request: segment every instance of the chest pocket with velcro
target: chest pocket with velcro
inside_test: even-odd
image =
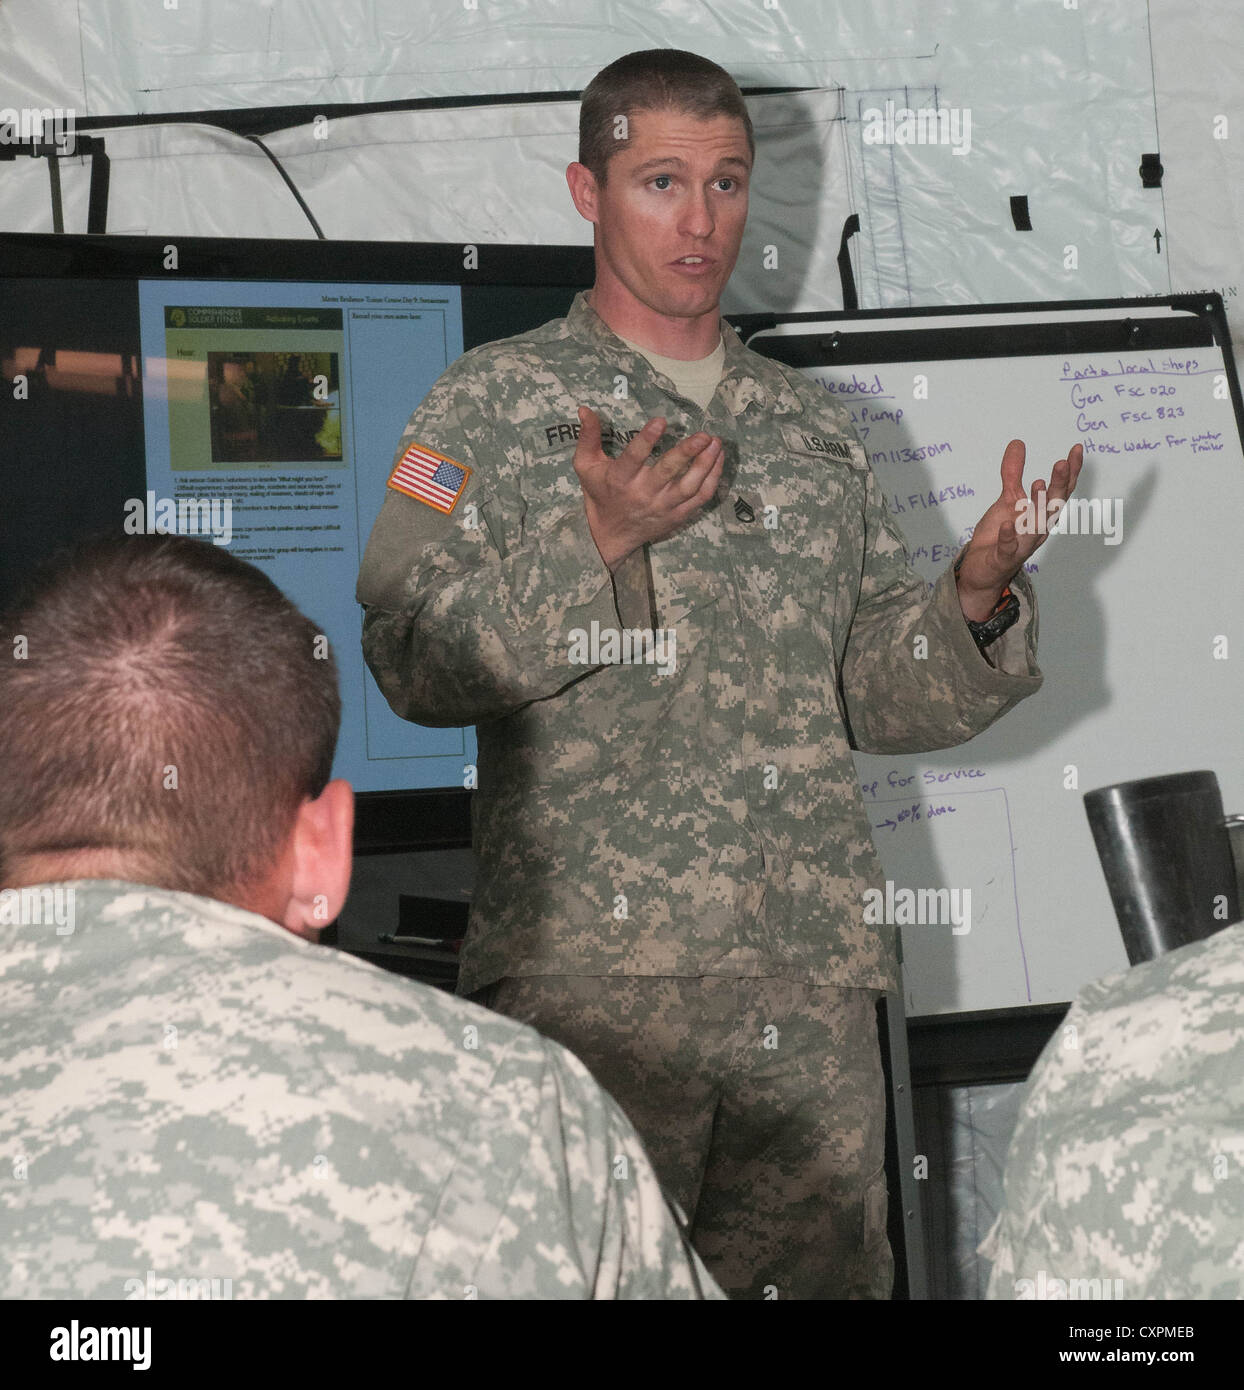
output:
[[[779,424],[780,448],[766,461],[775,483],[764,492],[764,502],[774,505],[767,518],[780,537],[780,548],[791,555],[797,580],[796,596],[803,605],[814,610],[831,611],[843,576],[857,574],[862,563],[863,515],[868,469],[867,459],[861,444],[850,435],[833,434],[806,421],[800,424]]]

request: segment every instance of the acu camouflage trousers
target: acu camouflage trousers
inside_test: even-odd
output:
[[[643,1141],[667,1195],[684,1210],[692,1244],[730,1297],[796,1299],[889,1298],[894,1266],[886,1232],[887,1196],[884,1169],[885,1103],[874,990],[804,984],[774,978],[534,976],[503,979],[474,993],[474,1000],[534,1027],[575,1053],[625,1110]]]

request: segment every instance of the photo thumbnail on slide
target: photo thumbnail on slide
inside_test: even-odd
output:
[[[171,465],[174,472],[246,468],[346,468],[343,444],[341,374],[342,310],[336,309],[208,305],[174,305],[164,307]]]

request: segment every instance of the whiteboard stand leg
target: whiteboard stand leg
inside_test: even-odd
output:
[[[886,1136],[886,1169],[889,1198],[888,1230],[895,1263],[894,1299],[928,1300],[929,1292],[922,1181],[915,1176],[916,1144],[908,1044],[900,970],[900,990],[881,994],[878,1025],[886,1084],[887,1129]]]

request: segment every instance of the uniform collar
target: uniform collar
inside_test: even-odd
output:
[[[61,903],[72,904],[73,920],[70,931],[51,935],[47,940],[61,944],[98,924],[142,918],[141,925],[163,931],[167,920],[160,912],[180,914],[178,920],[211,921],[262,928],[280,938],[303,940],[275,922],[251,910],[218,899],[125,879],[55,879],[4,891],[15,895],[6,901],[6,911],[0,915],[0,946],[9,945],[32,928],[14,924],[24,894],[29,902],[38,904],[41,920],[34,925],[52,923]]]
[[[739,416],[751,403],[773,413],[801,413],[804,406],[776,363],[746,348],[733,328],[722,318],[721,329],[725,352],[722,380],[718,386],[730,415]],[[566,317],[567,331],[571,337],[619,367],[633,372],[637,357],[650,373],[664,383],[669,380],[654,370],[646,360],[629,348],[608,326],[587,301],[587,291],[579,291]]]

